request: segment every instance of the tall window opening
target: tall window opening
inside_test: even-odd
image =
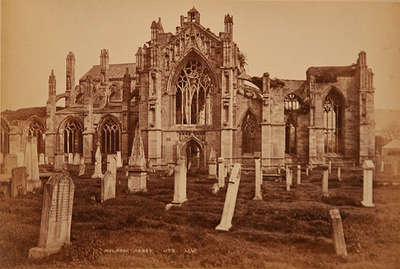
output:
[[[82,134],[83,130],[82,124],[76,120],[72,119],[66,123],[64,130],[64,153],[82,153],[83,151],[83,138]]]
[[[208,70],[198,59],[190,59],[180,72],[176,85],[176,124],[185,125],[194,124],[205,125],[210,114],[210,105],[206,102],[211,102],[209,97],[213,84]]]
[[[120,143],[119,145],[120,137],[120,132],[118,124],[114,122],[115,121],[111,119],[107,119],[102,126],[101,131],[101,151],[104,153],[110,154],[114,154],[118,151],[120,151]]]
[[[341,142],[342,122],[342,97],[335,91],[331,91],[325,99],[324,106],[323,118],[324,124],[325,146],[325,153],[340,153],[341,151],[340,140]]]
[[[261,146],[260,142],[261,137],[261,133],[259,124],[255,116],[251,112],[247,112],[247,113],[243,120],[242,129],[242,153],[251,153],[260,152],[261,150]]]
[[[290,154],[296,154],[296,140],[297,136],[296,129],[296,123],[292,116],[289,116],[286,122],[285,129],[285,153]]]
[[[43,139],[44,132],[44,128],[42,124],[36,120],[32,120],[32,121],[29,126],[28,132],[28,136],[31,137],[36,137],[37,139],[37,151],[39,154],[45,152],[44,140]]]
[[[0,120],[0,153],[5,154],[9,153],[9,128],[5,122],[4,120]]]

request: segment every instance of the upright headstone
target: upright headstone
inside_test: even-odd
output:
[[[286,167],[286,191],[290,191],[290,188],[292,184],[292,170],[288,167]]]
[[[216,153],[214,149],[212,148],[211,147],[210,154],[208,163],[208,167],[209,177],[212,178],[216,178],[217,174]]]
[[[128,188],[130,192],[147,191],[147,176],[146,162],[143,143],[139,127],[137,127],[135,131],[135,135],[132,147],[132,150],[130,158],[130,163],[128,175]]]
[[[64,244],[70,244],[70,238],[73,202],[74,196],[74,183],[70,176],[64,173],[61,173],[51,177],[44,185],[41,221],[40,230],[40,235],[38,247],[31,248],[29,251],[29,258],[41,258],[58,252]]]
[[[186,189],[187,183],[187,170],[186,163],[184,159],[179,159],[176,166],[175,165],[174,182],[174,195],[173,199],[172,204],[181,204],[187,201],[187,193]]]
[[[64,163],[64,155],[57,154],[55,157],[54,170],[57,171],[62,171]]]
[[[323,168],[322,187],[322,196],[324,197],[328,197],[329,195],[328,185],[329,175],[329,170],[328,166],[324,165],[326,166],[321,167]]]
[[[45,164],[44,157],[44,153],[40,153],[39,156],[39,165],[44,165]]]
[[[342,181],[341,172],[341,167],[338,167],[337,170],[337,175],[338,181]]]
[[[121,151],[117,151],[117,168],[119,168],[123,167],[121,153]]]
[[[74,164],[74,162],[73,153],[68,153],[68,164]]]
[[[365,207],[374,207],[373,200],[373,183],[374,163],[370,160],[364,160],[363,165],[363,201],[360,203]]]
[[[297,165],[297,185],[300,185],[301,183],[301,165]]]
[[[224,159],[221,157],[219,157],[218,160],[218,186],[221,188],[225,187],[225,168]]]
[[[220,223],[216,228],[216,230],[227,231],[232,227],[232,220],[234,213],[236,202],[237,196],[240,180],[240,175],[241,165],[237,163],[235,163],[231,173],[230,178],[228,184],[224,206]]]
[[[100,149],[100,144],[98,141],[97,146],[97,147],[95,155],[95,168],[94,172],[92,176],[92,178],[102,178],[104,176],[102,172],[102,157]]]
[[[26,167],[15,167],[17,168],[13,168],[12,172],[11,185],[11,198],[15,198],[19,195],[25,195],[27,191],[27,178]]]
[[[27,189],[28,192],[32,191],[36,188],[38,188],[41,186],[41,182],[39,176],[39,167],[38,163],[37,146],[37,137],[33,137],[29,139],[28,140],[26,144],[26,148],[24,160],[25,162],[25,166],[27,169],[28,178],[26,179],[28,180]]]
[[[107,171],[110,171],[114,177],[116,177],[117,171],[117,156],[113,154],[108,154],[107,157]]]
[[[12,171],[12,169],[16,168],[18,163],[17,159],[17,155],[13,154],[5,154],[4,161],[4,173],[8,175],[11,175]]]
[[[85,174],[86,166],[84,160],[84,158],[81,158],[80,161],[79,168],[79,172],[78,176],[81,176]]]
[[[101,200],[102,204],[106,200],[115,198],[116,192],[116,179],[112,172],[107,170],[103,177],[101,181]]]
[[[332,232],[333,230],[332,236],[334,247],[337,255],[344,257],[348,256],[347,255],[347,250],[344,235],[341,217],[338,209],[332,209],[329,211],[332,224]]]
[[[73,164],[76,165],[80,165],[80,160],[81,158],[80,153],[75,153],[74,155]]]
[[[25,165],[24,154],[25,153],[20,151],[16,153],[17,159],[17,167],[20,167]]]
[[[262,194],[261,188],[262,182],[262,172],[260,158],[255,158],[255,198],[254,196],[253,200],[261,200],[263,199]]]

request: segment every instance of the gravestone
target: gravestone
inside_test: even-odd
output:
[[[221,188],[225,187],[225,176],[226,174],[225,169],[224,158],[220,157],[218,159],[218,186]]]
[[[232,220],[234,213],[236,202],[237,196],[240,180],[240,175],[241,165],[237,163],[235,163],[230,176],[228,184],[224,206],[220,223],[216,228],[216,230],[225,231],[229,231],[229,230],[232,226]]]
[[[209,178],[216,178],[217,174],[216,153],[214,149],[212,148],[211,147],[210,154],[208,164],[208,170]]]
[[[12,171],[12,169],[16,168],[18,163],[17,159],[17,155],[13,154],[5,154],[4,161],[4,173],[8,175],[11,175]]]
[[[39,165],[44,165],[45,164],[44,157],[44,153],[40,153],[39,156]]]
[[[106,171],[106,172],[101,180],[101,200],[102,204],[106,200],[115,198],[116,192],[116,179],[114,175],[113,175],[111,171]]]
[[[262,182],[262,172],[260,158],[255,158],[255,198],[254,196],[253,200],[261,200],[263,199],[262,194],[261,188]]]
[[[186,163],[184,159],[179,159],[176,166],[175,165],[174,180],[174,195],[173,199],[172,204],[181,204],[187,201],[187,170]]]
[[[329,181],[329,170],[328,166],[322,166],[323,170],[322,185],[322,196],[324,197],[328,197],[329,195],[329,185],[328,187]]]
[[[81,158],[80,161],[79,167],[79,171],[78,176],[81,176],[85,174],[86,166],[84,160],[84,158]]]
[[[365,207],[374,207],[373,200],[373,175],[375,166],[372,160],[364,160],[363,165],[363,201],[360,203]]]
[[[121,151],[117,151],[117,168],[119,168],[123,167],[121,153]]]
[[[384,160],[382,159],[381,161],[380,172],[383,173],[384,171]]]
[[[301,183],[301,165],[297,165],[297,185],[300,185]]]
[[[112,154],[108,154],[107,157],[107,171],[110,171],[114,177],[116,177],[117,169],[117,159],[116,155]]]
[[[57,171],[62,171],[64,163],[64,155],[59,155],[59,154],[55,156],[54,170]]]
[[[79,153],[75,153],[74,155],[73,164],[76,165],[80,165],[80,161],[81,157]]]
[[[92,178],[102,178],[104,176],[102,172],[102,157],[100,149],[100,144],[101,143],[97,142],[97,147],[95,155],[95,168],[94,172],[92,176]]]
[[[24,158],[24,152],[19,151],[19,152],[16,153],[17,159],[17,167],[21,167],[25,165]]]
[[[70,243],[71,224],[72,216],[72,211],[74,195],[74,183],[70,176],[64,173],[60,173],[51,177],[44,185],[43,199],[39,241],[38,247],[31,248],[29,251],[29,258],[42,258],[58,252],[64,244],[69,245]]]
[[[292,170],[288,167],[286,167],[286,191],[290,191],[290,188],[292,184]]]
[[[73,164],[74,162],[73,153],[68,153],[68,164]]]
[[[331,159],[328,163],[328,173],[331,174],[332,172],[332,164]]]
[[[307,165],[306,170],[306,176],[309,176],[309,167]]]
[[[27,190],[28,192],[32,191],[36,188],[38,188],[41,186],[41,182],[39,176],[38,156],[37,153],[37,138],[35,137],[31,137],[33,138],[29,138],[26,144],[26,148],[24,160],[25,162],[25,166],[27,170],[28,177],[27,178],[28,181],[27,186]]]
[[[135,131],[135,135],[133,143],[132,148],[130,159],[130,163],[128,175],[128,188],[130,192],[147,191],[147,179],[146,160],[145,158],[143,142],[141,137],[141,133],[138,126]]]
[[[17,168],[13,168],[12,172],[11,183],[11,190],[10,195],[11,193],[11,198],[15,198],[20,195],[26,195],[27,191],[27,178],[26,167],[15,167]]]
[[[342,181],[341,172],[341,167],[338,167],[337,170],[337,175],[338,181]]]
[[[347,250],[344,235],[341,216],[340,215],[339,209],[331,209],[329,212],[332,224],[332,237],[335,250],[336,254],[340,256],[345,257],[347,256]]]

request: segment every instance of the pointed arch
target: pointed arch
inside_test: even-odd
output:
[[[182,141],[178,144],[178,159],[184,157],[186,161],[186,164],[189,172],[191,170],[195,172],[199,170],[200,169],[205,167],[205,155],[204,146],[202,142],[196,137],[192,135],[192,136],[188,137]]]
[[[121,126],[117,118],[111,115],[107,115],[103,117],[98,126],[98,138],[100,139],[101,151],[103,153],[111,154],[115,154],[117,151],[121,151]]]
[[[325,141],[325,153],[341,153],[343,149],[342,146],[343,145],[342,140],[343,135],[342,134],[343,131],[344,105],[345,100],[344,97],[340,91],[333,86],[325,97],[323,104],[323,122]]]
[[[40,155],[40,153],[45,153],[44,137],[45,131],[45,125],[41,119],[35,115],[33,115],[27,120],[26,121],[25,126],[28,132],[28,134],[27,132],[28,137],[36,137],[37,145],[37,151]]]
[[[242,153],[254,154],[256,152],[261,152],[261,130],[259,121],[258,121],[256,116],[252,113],[250,109],[249,109],[243,118],[241,126],[242,132]]]
[[[66,117],[60,124],[58,132],[60,136],[62,136],[61,142],[62,144],[62,148],[64,153],[83,153],[83,125],[82,121],[78,118],[71,116]]]

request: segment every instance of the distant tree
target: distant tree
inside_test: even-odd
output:
[[[382,135],[385,139],[390,141],[394,139],[400,139],[400,124],[395,122],[392,122],[390,125],[382,130]]]

